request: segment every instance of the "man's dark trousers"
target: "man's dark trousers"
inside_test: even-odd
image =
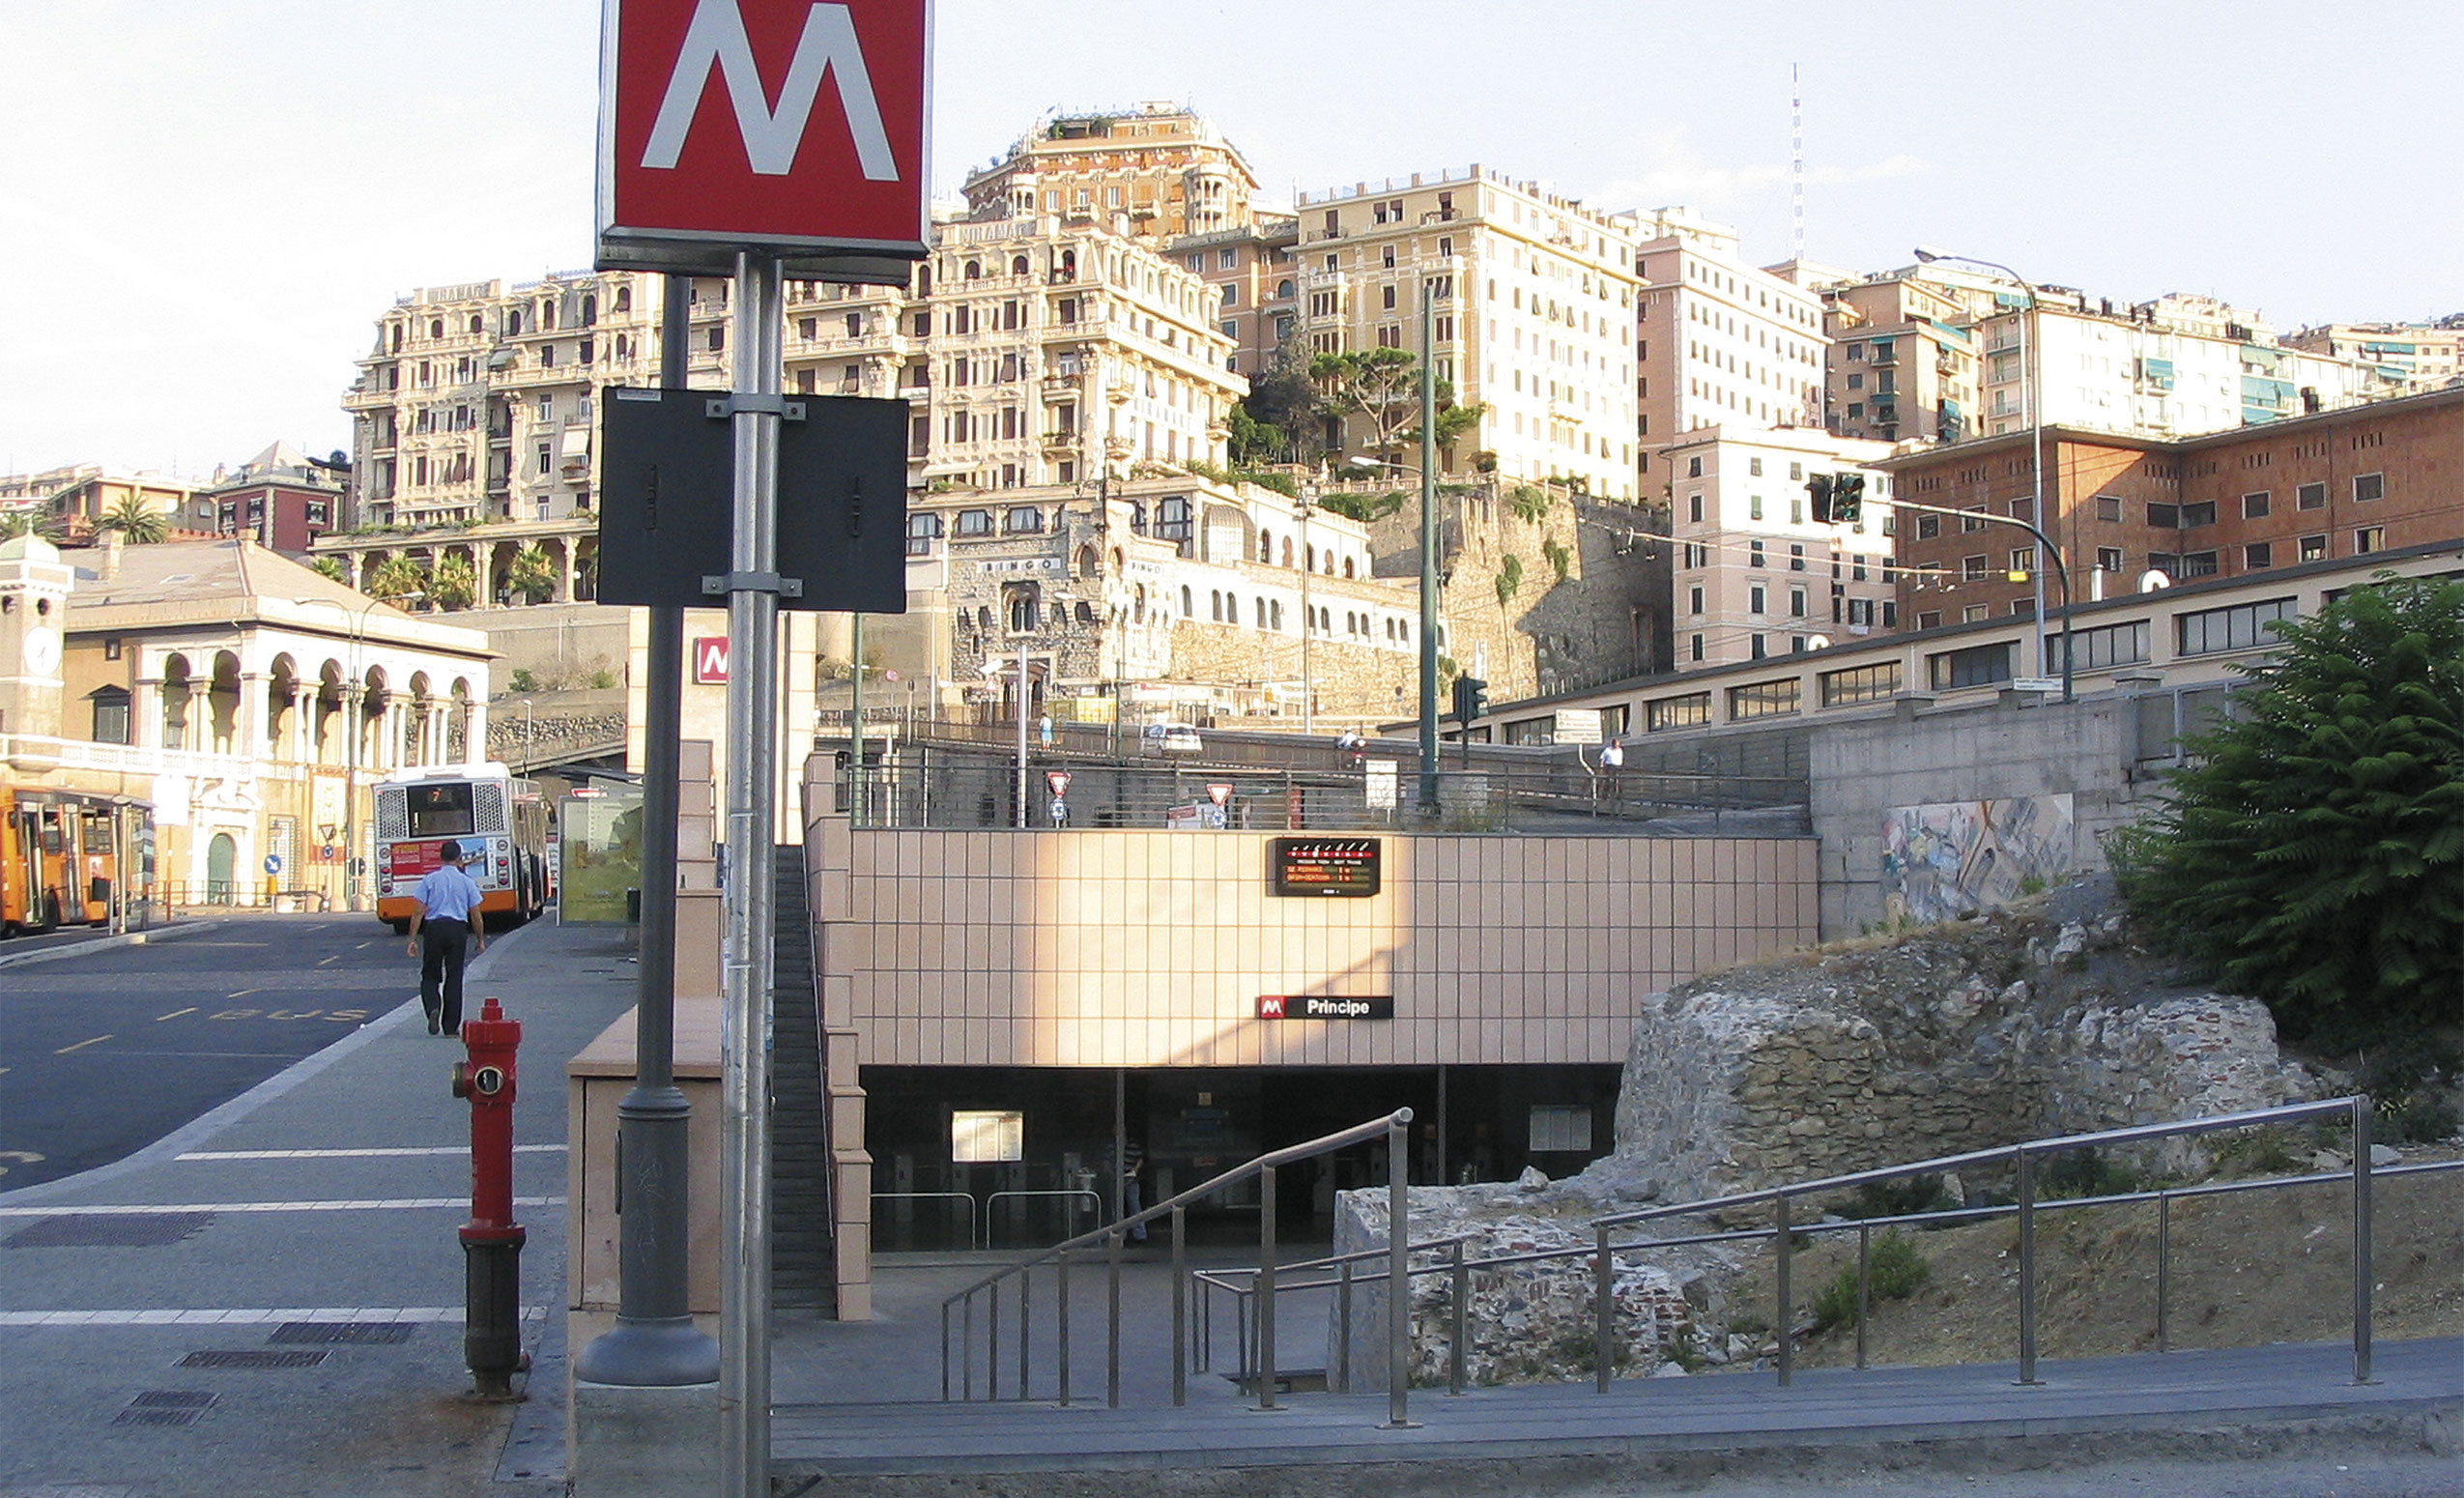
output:
[[[444,1033],[457,1035],[462,1019],[464,971],[471,933],[468,923],[449,919],[429,919],[421,923],[421,976],[420,996],[424,1011],[432,1023],[441,1020]]]

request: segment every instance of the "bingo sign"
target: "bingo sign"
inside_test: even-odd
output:
[[[1270,841],[1271,878],[1274,894],[1280,896],[1334,897],[1363,898],[1378,895],[1381,887],[1381,845],[1377,839],[1350,838],[1276,838]]]

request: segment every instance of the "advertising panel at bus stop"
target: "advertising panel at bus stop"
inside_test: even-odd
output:
[[[789,276],[904,284],[905,265],[928,252],[931,0],[604,0],[596,196],[599,268],[731,274],[738,249],[780,256]]]

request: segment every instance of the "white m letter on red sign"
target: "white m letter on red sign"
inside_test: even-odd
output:
[[[715,63],[728,90],[751,166],[758,175],[789,175],[824,74],[835,75],[840,104],[866,179],[876,182],[897,182],[900,176],[854,24],[846,4],[813,4],[798,41],[775,110],[769,106],[737,0],[700,0],[680,49],[641,163],[646,169],[673,169],[677,163]]]

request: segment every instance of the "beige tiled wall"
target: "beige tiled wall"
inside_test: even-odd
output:
[[[1168,831],[965,832],[851,829],[834,817],[813,829],[819,955],[831,1025],[855,1031],[866,1065],[1238,1066],[1620,1062],[1640,997],[1703,971],[1816,940],[1815,845],[1809,840],[1385,836],[1383,891],[1369,899],[1279,898],[1270,892],[1266,833]],[[1392,994],[1392,1023],[1259,1022],[1260,994]]]

